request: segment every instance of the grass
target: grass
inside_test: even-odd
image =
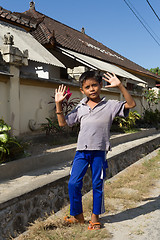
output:
[[[134,165],[126,171],[116,177],[115,180],[107,180],[105,183],[105,196],[106,214],[111,213],[116,213],[116,212],[135,207],[140,201],[145,200],[148,196],[150,191],[155,185],[157,180],[160,180],[160,150],[157,156],[151,159],[137,165]],[[87,231],[88,223],[81,225],[77,224],[69,226],[61,219],[57,217],[53,214],[52,216],[48,218],[44,221],[38,220],[33,224],[29,228],[29,233],[25,236],[20,236],[18,240],[45,240],[64,239],[68,240],[77,239],[111,239],[112,237],[110,233],[104,228],[98,231]],[[86,220],[90,219],[92,208],[92,198],[90,193],[83,198],[84,213]],[[68,214],[69,208],[61,214]],[[140,235],[143,233],[139,230],[137,230],[137,234]]]
[[[147,196],[150,189],[155,186],[155,181],[160,178],[160,150],[158,154],[158,155],[152,159],[148,160],[141,164],[137,165],[135,165],[130,168],[122,175],[118,177],[115,181],[111,182],[107,179],[105,186],[105,193],[106,191],[105,198],[106,202],[110,202],[109,199],[118,199],[120,204],[125,202],[125,207],[123,208],[129,208],[137,204],[137,202],[144,200]]]
[[[134,129],[124,129],[124,132],[127,133],[135,133],[141,131],[141,130],[137,128],[132,128]]]
[[[87,231],[88,223],[82,225],[82,224],[67,225],[64,221],[59,218],[58,219],[55,215],[54,220],[48,219],[44,222],[38,220],[30,227],[29,228],[30,232],[27,236],[19,237],[19,240],[46,240],[64,240],[87,239],[99,239],[99,234],[101,234],[101,239],[109,239],[111,236],[109,232],[104,228],[102,230],[98,231]]]

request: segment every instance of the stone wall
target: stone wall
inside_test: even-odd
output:
[[[59,211],[63,207],[69,203],[68,192],[68,183],[69,177],[68,175],[56,181],[46,185],[33,191],[16,198],[4,203],[0,204],[0,240],[4,240],[9,239],[9,236],[16,237],[16,232],[20,233],[24,232],[29,223],[31,223],[38,218],[42,218],[48,214]],[[107,178],[112,177],[120,171],[124,169],[158,147],[160,143],[160,139],[156,137],[156,139],[143,144],[108,159],[109,166],[109,170],[107,170]],[[84,181],[83,194],[87,192],[91,189],[91,179],[90,168],[85,177]]]
[[[16,198],[2,204],[0,204],[0,240],[4,240],[9,239],[9,236],[15,237],[18,235],[15,233],[21,233],[25,231],[29,223],[33,223],[37,218],[42,218],[49,214],[59,211],[62,207],[66,206],[69,202],[68,191],[68,184],[69,176],[60,179],[43,187],[40,188]],[[87,192],[91,189],[91,183],[90,170],[89,168],[84,180],[84,184],[85,188],[83,188],[83,194]]]

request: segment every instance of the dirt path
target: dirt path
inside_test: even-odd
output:
[[[113,236],[112,240],[160,240],[160,179],[153,188],[147,200],[142,202],[137,206],[137,207],[123,211],[118,212],[111,215],[105,215],[101,218],[101,222],[103,223],[105,227]]]

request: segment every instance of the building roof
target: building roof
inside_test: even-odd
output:
[[[21,52],[28,50],[28,59],[34,61],[49,64],[56,66],[65,68],[65,66],[54,56],[44,47],[28,32],[24,29],[21,28],[17,26],[12,25],[8,23],[2,22],[0,22],[0,46],[3,46],[4,35],[8,33],[13,36],[14,47],[16,47],[21,50]]]
[[[89,56],[111,63],[120,67],[132,73],[150,77],[157,80],[160,80],[160,76],[158,76],[144,68],[126,58],[97,41],[86,34],[82,30],[82,32],[74,29],[45,15],[35,10],[34,2],[32,1],[29,9],[23,13],[12,12],[7,10],[0,7],[0,20],[8,22],[21,27],[25,29],[31,33],[36,40],[47,48],[50,47],[54,47],[58,46]]]
[[[34,17],[38,20],[43,20],[38,24],[37,28],[32,30],[31,33],[41,44],[45,45],[49,44],[62,47],[83,54],[114,64],[128,71],[142,75],[146,75],[155,79],[160,79],[160,77],[152,73],[146,69],[133,62],[114,51],[110,49],[101,43],[92,38],[86,34],[80,31],[78,31],[68,26],[49,17],[35,10],[35,8],[32,8],[23,13],[22,12],[22,16],[26,15],[32,18]]]
[[[38,23],[40,22],[36,20],[38,19],[36,19],[31,17],[29,17],[26,15],[22,16],[22,14],[15,13],[7,10],[3,8],[0,5],[0,22],[1,20],[9,23],[14,23],[15,25],[20,26],[24,28],[26,28],[30,30],[30,29],[34,29],[36,28]]]
[[[130,79],[130,83],[131,82],[135,83],[135,81],[136,81],[143,84],[147,84],[147,83],[139,78],[128,72],[118,67],[113,64],[105,62],[101,60],[96,59],[92,57],[87,56],[83,54],[78,53],[73,51],[60,48],[60,49],[62,52],[64,54],[71,57],[72,58],[79,62],[84,64],[86,66],[90,67],[91,69],[100,70],[104,72],[106,72],[107,71],[112,73],[113,72],[118,76],[120,76],[124,78]],[[132,78],[133,81],[131,81]]]

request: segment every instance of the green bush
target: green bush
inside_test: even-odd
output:
[[[7,161],[10,161],[16,159],[18,155],[23,153],[24,152],[23,147],[19,144],[18,140],[14,137],[10,137],[10,133],[11,127],[5,123],[3,119],[0,119],[0,163]]]
[[[140,125],[144,127],[154,127],[159,128],[160,126],[160,111],[159,111],[156,109],[155,111],[151,110],[145,110],[143,116],[143,118],[137,123]]]
[[[111,129],[111,131],[113,131],[124,132],[135,128],[136,124],[136,121],[140,119],[141,117],[139,113],[135,111],[133,112],[130,111],[128,117],[124,118],[125,117],[116,117],[113,122]]]

